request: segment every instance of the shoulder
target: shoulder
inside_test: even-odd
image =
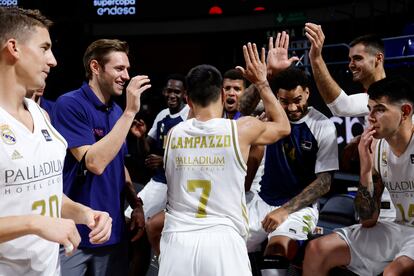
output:
[[[308,125],[312,125],[314,128],[318,128],[322,129],[327,128],[331,128],[335,129],[335,126],[333,122],[326,116],[316,109],[312,107],[310,107],[310,110],[307,117],[306,122]]]
[[[75,106],[84,105],[85,103],[85,101],[80,93],[81,93],[80,89],[75,90],[71,91],[70,91],[62,95],[56,100],[55,105],[59,107],[64,108],[69,105],[70,107]]]

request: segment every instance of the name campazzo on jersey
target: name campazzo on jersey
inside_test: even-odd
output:
[[[209,136],[186,137],[171,137],[170,148],[173,149],[183,149],[188,148],[192,149],[197,148],[223,148],[231,146],[231,135],[207,135]]]

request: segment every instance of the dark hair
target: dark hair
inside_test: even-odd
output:
[[[244,81],[243,82],[243,85],[246,86],[246,80],[243,76],[241,72],[238,70],[233,68],[226,71],[223,75],[223,79],[240,80]]]
[[[373,55],[377,54],[377,52],[379,52],[383,54],[385,54],[385,50],[383,41],[382,40],[378,35],[373,34],[370,34],[366,35],[360,36],[356,38],[349,43],[349,46],[352,47],[358,44],[360,44],[364,45],[369,53]]]
[[[187,94],[193,103],[197,104],[203,107],[205,107],[211,103],[217,101],[221,95],[222,79],[221,74],[218,69],[211,65],[203,64],[192,68],[189,72],[186,77],[187,87]]]
[[[168,75],[165,81],[165,85],[167,85],[167,82],[170,80],[177,80],[182,82],[183,84],[184,89],[186,89],[187,85],[186,84],[186,80],[184,75],[176,73],[174,73],[169,75]]]
[[[390,103],[396,103],[402,101],[408,101],[412,104],[414,104],[414,86],[408,81],[401,77],[397,76],[395,77],[387,77],[372,84],[370,86],[367,93],[368,93],[370,99],[377,100],[383,97],[387,97]]]
[[[23,40],[23,41],[28,38],[31,31],[33,31],[34,27],[39,27],[48,29],[53,24],[51,20],[42,15],[39,10],[24,9],[16,7],[12,7],[4,8],[0,7],[0,43],[4,44],[3,43],[9,39],[12,38]]]
[[[295,87],[300,86],[304,89],[310,87],[310,81],[308,75],[302,70],[298,68],[294,67],[289,67],[289,68],[279,73],[272,81],[272,87],[273,91],[277,93],[279,89],[291,90],[297,88]]]
[[[95,59],[102,68],[108,61],[107,57],[109,53],[114,52],[123,52],[128,55],[129,51],[129,47],[127,42],[116,39],[100,39],[91,43],[86,50],[84,54],[83,61],[84,66],[86,74],[86,78],[89,80],[92,79],[92,72],[90,68],[90,62]]]

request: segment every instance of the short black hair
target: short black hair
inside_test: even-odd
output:
[[[385,50],[384,43],[380,37],[378,35],[374,34],[368,34],[366,35],[360,36],[351,41],[349,44],[350,47],[354,47],[355,45],[360,44],[364,45],[370,53],[370,54],[374,55],[378,52],[385,54]]]
[[[228,70],[223,74],[223,79],[240,80],[242,80],[245,87],[246,87],[246,80],[243,76],[243,74],[238,70],[233,68]]]
[[[408,101],[414,105],[414,85],[404,78],[399,76],[394,77],[387,77],[372,84],[370,86],[367,93],[368,93],[370,99],[377,100],[383,97],[387,97],[390,103],[397,103],[403,101]]]
[[[215,67],[211,65],[206,64],[202,64],[194,67],[190,70],[186,77],[187,87],[187,94],[190,100],[194,103],[204,107],[208,106],[209,104],[218,100],[221,94],[222,82],[223,80],[220,71]]]
[[[304,90],[310,87],[310,80],[306,72],[301,69],[294,67],[289,67],[289,68],[281,72],[277,75],[276,75],[272,81],[272,88],[275,93],[277,93],[279,89],[291,90],[296,88],[297,86],[301,86]]]
[[[181,74],[177,73],[172,73],[174,74],[169,74],[165,80],[165,85],[167,85],[167,82],[170,80],[177,80],[182,82],[183,84],[184,89],[186,89],[187,88],[186,83],[185,76]]]

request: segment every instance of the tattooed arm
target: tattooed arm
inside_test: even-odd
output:
[[[380,212],[381,196],[383,192],[384,188],[383,183],[379,174],[374,170],[372,173],[372,180],[366,184],[360,183],[355,199],[354,203],[356,212],[359,216],[360,222],[363,227],[371,227],[375,225],[377,221]]]
[[[331,172],[324,172],[318,174],[316,179],[311,183],[299,194],[290,200],[282,206],[266,215],[265,219],[262,221],[263,229],[268,232],[274,231],[279,225],[285,221],[289,214],[293,213],[316,202],[319,198],[329,191],[332,179],[332,175]]]
[[[375,170],[373,161],[374,157],[375,140],[372,135],[377,131],[372,126],[368,126],[362,133],[358,148],[360,159],[360,183],[356,197],[354,202],[356,211],[359,215],[360,221],[363,227],[371,227],[375,225],[379,216],[381,197],[384,187],[380,174]]]

